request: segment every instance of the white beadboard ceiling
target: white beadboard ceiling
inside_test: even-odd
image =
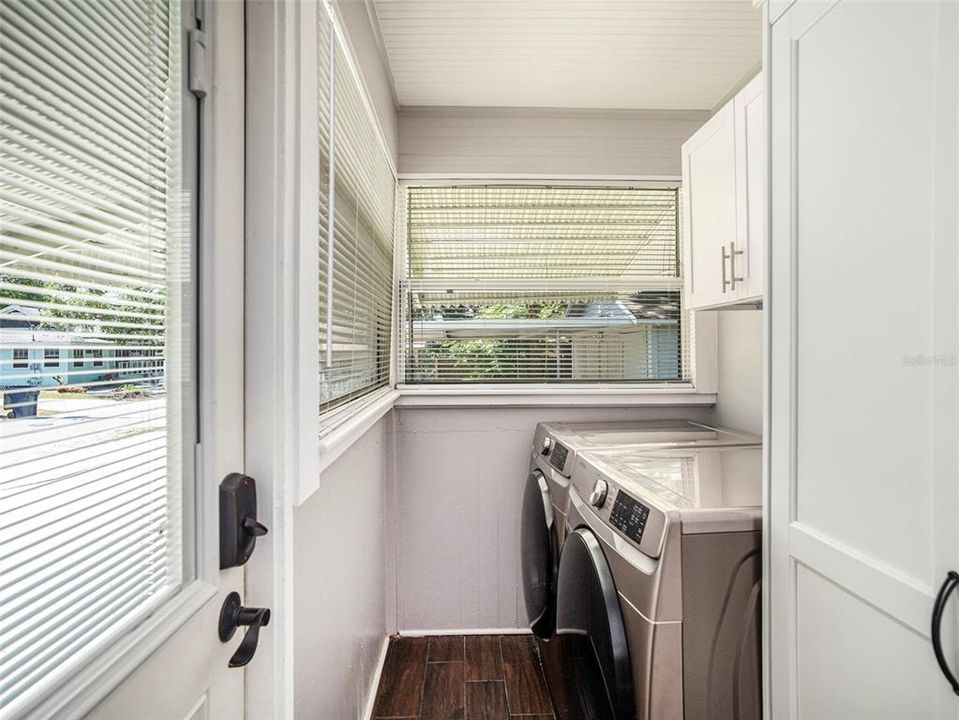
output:
[[[712,109],[759,66],[761,57],[761,12],[748,0],[372,0],[400,106],[461,106],[617,109]]]

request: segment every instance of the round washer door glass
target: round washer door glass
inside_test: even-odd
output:
[[[635,720],[634,688],[624,623],[613,578],[599,542],[588,528],[579,528],[566,537],[560,562],[557,591],[556,629],[562,668],[562,694],[564,701],[557,710],[562,720]]]
[[[529,625],[535,635],[542,638],[552,637],[555,627],[555,583],[557,562],[555,542],[554,519],[549,489],[546,480],[538,470],[528,476],[523,496],[521,536],[521,560],[523,589]]]

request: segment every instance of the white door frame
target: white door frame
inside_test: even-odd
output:
[[[249,718],[291,718],[294,714],[293,539],[293,509],[298,497],[298,482],[317,483],[319,474],[318,354],[319,148],[317,101],[317,12],[325,11],[317,2],[258,0],[246,4],[247,56],[256,60],[247,64],[246,161],[246,472],[258,481],[260,513],[269,529],[248,565],[245,604],[272,608],[271,623],[260,636],[260,648],[247,670],[246,714]]]

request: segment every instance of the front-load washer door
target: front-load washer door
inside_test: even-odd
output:
[[[558,575],[557,593],[556,640],[561,658],[563,687],[558,689],[565,702],[557,710],[562,720],[635,720],[635,705],[633,679],[625,628],[613,578],[599,542],[588,528],[580,527],[568,535],[564,543]]]
[[[547,639],[553,635],[555,626],[555,585],[557,566],[557,551],[555,539],[554,517],[549,488],[543,474],[536,470],[529,474],[525,486],[522,509],[521,548],[522,582],[529,625],[535,635]]]

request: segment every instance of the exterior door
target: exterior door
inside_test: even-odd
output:
[[[227,473],[243,470],[244,416],[243,349],[243,4],[170,0],[109,4],[34,0],[2,4],[0,76],[4,84],[0,172],[4,233],[0,248],[0,366],[6,411],[0,421],[0,513],[3,626],[0,630],[0,717],[243,718],[244,670],[227,667],[244,628],[226,645],[217,636],[217,619],[226,594],[244,590],[244,569],[219,570],[218,484]],[[13,363],[23,349],[38,362]]]
[[[934,659],[930,626],[934,599],[949,570],[959,570],[959,448],[957,341],[959,326],[957,230],[957,119],[959,6],[951,2],[842,2],[793,4],[771,27],[771,202],[769,514],[768,635],[772,719],[959,718],[959,702]],[[941,626],[944,658],[954,670],[959,666],[956,632],[959,603],[952,597]]]

